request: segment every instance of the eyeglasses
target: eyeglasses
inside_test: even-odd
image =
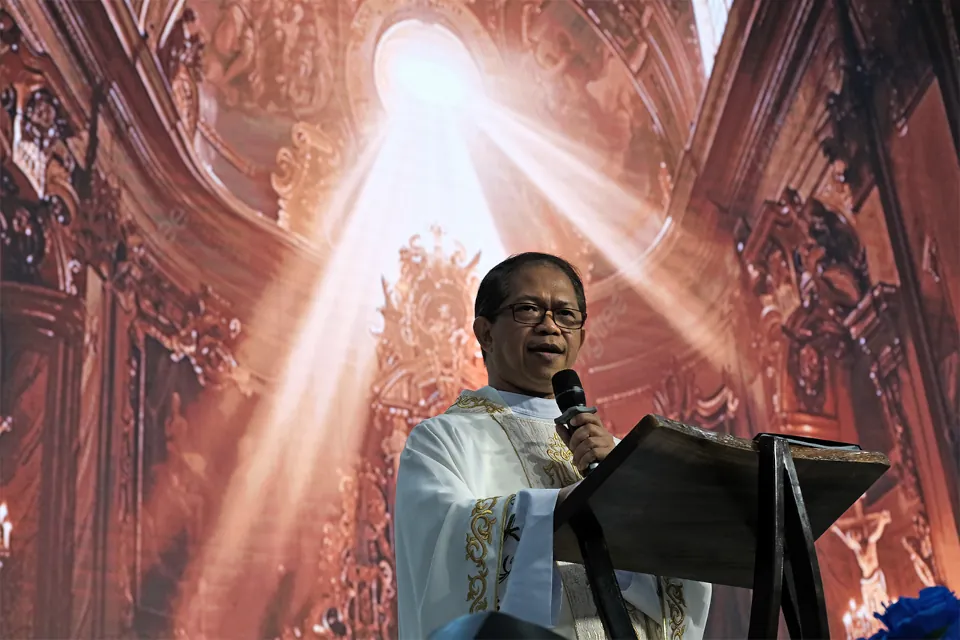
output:
[[[574,330],[582,328],[586,319],[586,314],[576,309],[566,308],[548,309],[533,303],[524,302],[503,306],[495,315],[511,309],[514,321],[520,324],[534,326],[541,324],[544,320],[547,313],[551,313],[554,322],[559,328]]]

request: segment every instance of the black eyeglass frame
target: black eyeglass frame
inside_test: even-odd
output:
[[[547,313],[550,313],[554,323],[560,328],[572,331],[582,329],[587,319],[587,313],[571,307],[562,307],[554,309],[549,309],[535,302],[518,302],[506,305],[491,314],[492,319],[510,309],[513,321],[519,324],[527,326],[536,326],[542,323],[546,317]],[[536,322],[522,321],[517,319],[516,310],[517,306],[528,306],[535,307],[540,310],[539,318]],[[574,311],[582,315],[578,326],[566,326],[557,321],[555,311]]]

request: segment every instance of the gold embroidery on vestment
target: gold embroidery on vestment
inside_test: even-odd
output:
[[[505,411],[505,407],[483,397],[464,394],[458,397],[453,406],[466,411],[474,411],[481,409],[489,414],[501,413]]]
[[[666,610],[666,619],[664,623],[664,635],[670,640],[682,640],[686,629],[686,606],[682,582],[675,582],[665,578],[662,579],[663,587],[662,599]]]
[[[511,521],[510,512],[516,501],[516,494],[513,494],[504,499],[503,512],[501,520],[500,545],[498,551],[498,558],[496,568],[497,573],[495,583],[497,592],[495,607],[496,611],[500,611],[500,602],[499,585],[502,579],[500,575],[501,568],[501,564],[504,560],[503,555],[503,551],[508,530]]]
[[[572,465],[573,454],[561,438],[558,433],[554,432],[547,445],[546,454],[551,461],[542,467],[551,480],[551,486],[558,486],[563,487],[568,486],[582,479],[581,473]]]
[[[488,603],[486,597],[488,572],[485,563],[496,519],[493,515],[493,509],[497,503],[498,497],[485,499],[478,499],[471,513],[470,531],[466,536],[466,559],[472,561],[478,569],[477,575],[468,575],[468,588],[466,600],[471,603],[469,613],[488,610]]]

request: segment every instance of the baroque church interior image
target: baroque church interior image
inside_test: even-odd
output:
[[[472,326],[474,297],[482,275],[510,254],[543,250],[569,259],[583,274],[591,312],[577,370],[610,431],[621,438],[649,413],[746,440],[768,431],[857,444],[890,457],[891,469],[816,541],[832,638],[856,639],[876,633],[882,604],[937,584],[960,589],[960,12],[948,0],[0,0],[0,638],[394,638],[398,636],[393,520],[397,467],[409,430],[487,380]],[[708,638],[746,637],[750,614],[749,590],[716,585],[706,631]]]

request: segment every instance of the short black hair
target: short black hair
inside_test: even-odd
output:
[[[512,278],[516,272],[530,265],[551,265],[562,271],[570,280],[575,292],[578,308],[586,316],[587,308],[583,282],[577,269],[568,261],[555,255],[536,252],[526,252],[511,256],[494,267],[485,275],[479,286],[475,303],[475,316],[493,320],[497,312],[501,310],[511,293]]]

